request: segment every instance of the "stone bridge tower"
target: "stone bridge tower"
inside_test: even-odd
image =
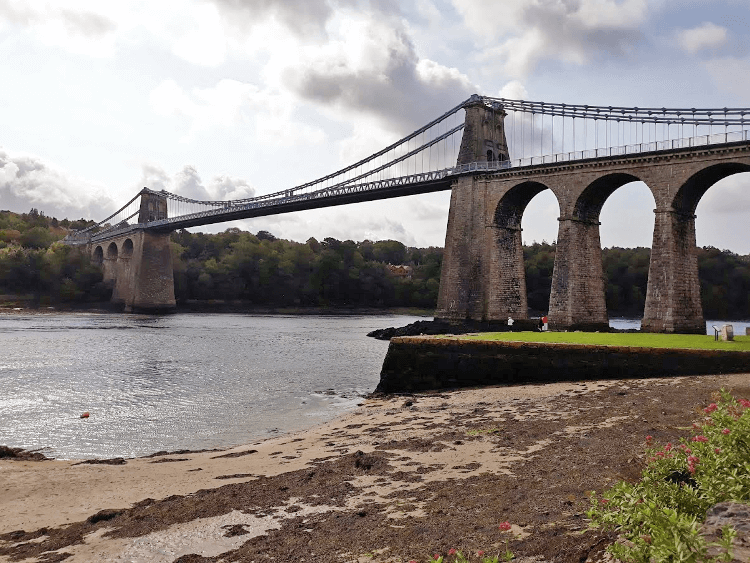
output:
[[[465,123],[457,164],[465,164],[475,162],[482,162],[505,161],[509,160],[509,154],[504,127],[504,119],[507,114],[500,103],[494,102],[490,105],[481,100],[478,95],[473,95],[465,107],[466,114]]]
[[[141,311],[165,311],[175,308],[174,279],[170,243],[170,233],[137,228],[131,229],[119,235],[115,234],[103,240],[95,242],[90,245],[94,261],[102,265],[104,272],[104,281],[111,284],[113,290],[111,302],[123,304],[126,312]],[[141,202],[138,223],[143,226],[148,222],[167,218],[167,202],[166,198],[145,190],[141,194]]]
[[[519,321],[528,318],[520,220],[525,203],[519,200],[516,204],[495,208],[490,203],[487,180],[484,176],[467,175],[460,177],[452,187],[451,199],[436,318],[454,322],[477,321],[501,321],[510,316]],[[465,124],[457,164],[510,160],[503,119],[507,114],[500,103],[487,104],[476,95],[465,106]],[[524,194],[517,192],[523,200]]]

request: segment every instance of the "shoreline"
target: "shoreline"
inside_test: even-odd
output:
[[[174,561],[182,555],[199,554],[189,561],[211,561],[230,551],[231,560],[250,561],[267,553],[282,561],[297,561],[313,548],[320,561],[369,561],[424,560],[433,553],[500,549],[504,539],[497,531],[497,523],[509,520],[514,526],[513,553],[548,561],[554,553],[565,553],[570,561],[588,557],[592,561],[611,538],[585,529],[586,491],[602,489],[620,478],[634,478],[641,465],[646,433],[659,442],[674,441],[720,387],[732,388],[741,396],[750,398],[749,374],[630,380],[591,381],[492,387],[365,399],[361,407],[314,427],[220,451],[175,453],[130,459],[123,465],[80,464],[75,461],[0,461],[3,489],[0,498],[0,561],[30,561],[70,553],[66,561]]]

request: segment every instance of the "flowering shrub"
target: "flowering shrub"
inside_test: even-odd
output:
[[[696,435],[674,448],[670,443],[661,448],[655,447],[651,436],[647,437],[647,465],[639,482],[634,484],[620,482],[598,499],[594,493],[588,515],[594,526],[618,531],[625,540],[610,547],[611,552],[621,560],[645,563],[651,561],[694,562],[731,560],[730,548],[735,531],[728,527],[723,530],[720,543],[712,545],[719,548],[720,556],[708,556],[709,543],[697,531],[708,509],[715,504],[724,501],[750,502],[750,401],[744,399],[736,400],[723,389],[719,399],[703,410],[711,417],[693,425]]]
[[[508,539],[506,536],[505,541],[505,552],[499,555],[491,556],[486,555],[484,551],[480,550],[476,552],[476,557],[466,556],[460,551],[454,548],[449,549],[446,556],[439,554],[435,554],[429,561],[429,563],[469,563],[473,562],[482,563],[499,563],[503,561],[507,562],[511,561],[514,557],[513,553],[508,548]],[[499,524],[498,529],[502,532],[506,532],[510,531],[512,527],[510,523],[506,521]],[[419,563],[415,560],[410,560],[409,563]]]

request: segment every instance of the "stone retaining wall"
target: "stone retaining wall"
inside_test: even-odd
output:
[[[400,337],[391,339],[376,391],[387,393],[420,391],[473,386],[592,379],[611,379],[750,372],[750,352],[580,345],[572,344],[463,340],[456,338],[412,337]]]

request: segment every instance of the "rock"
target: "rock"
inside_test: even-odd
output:
[[[737,533],[733,542],[732,561],[743,562],[750,561],[750,506],[744,504],[732,502],[722,502],[709,509],[702,527],[701,532],[708,542],[716,542],[721,538],[721,529],[729,524]],[[715,556],[719,551],[712,547],[708,554]]]

